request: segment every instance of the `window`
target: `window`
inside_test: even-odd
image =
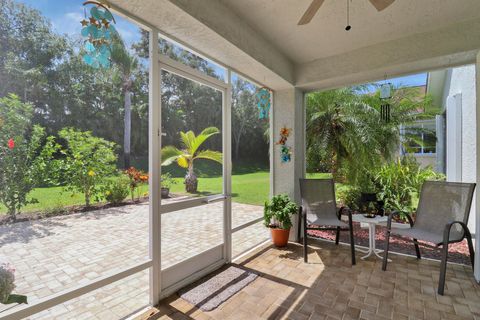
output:
[[[436,127],[435,120],[423,120],[425,121],[420,121],[413,125],[405,126],[402,130],[402,138],[404,142],[403,145],[404,152],[418,155],[435,154],[436,152]]]

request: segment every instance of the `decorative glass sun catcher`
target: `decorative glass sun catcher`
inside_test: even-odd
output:
[[[98,1],[87,1],[83,3],[85,14],[85,18],[81,21],[82,27],[81,34],[85,39],[84,45],[85,53],[83,59],[85,63],[95,68],[101,67],[106,68],[110,67],[110,62],[112,42],[112,36],[116,31],[112,23],[116,23],[116,22],[112,14],[105,4]],[[92,6],[90,10],[90,16],[87,21],[86,7],[91,5]]]
[[[268,116],[271,104],[271,90],[265,87],[261,87],[263,88],[258,89],[256,94],[257,102],[257,106],[259,110],[259,119],[264,119],[268,118]]]

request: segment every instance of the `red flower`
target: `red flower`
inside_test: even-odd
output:
[[[15,146],[15,143],[13,139],[11,137],[8,141],[8,147],[11,151]]]

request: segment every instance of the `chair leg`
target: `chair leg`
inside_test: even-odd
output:
[[[356,265],[355,248],[355,244],[353,232],[353,224],[351,214],[349,216],[349,230],[351,249],[351,261],[352,265]],[[339,231],[339,229],[338,228],[337,231],[337,235]]]
[[[304,262],[307,263],[308,263],[308,253],[307,236],[307,228],[306,217],[304,217],[303,222],[304,220],[303,227],[303,237],[304,255]]]
[[[473,246],[471,234],[468,232],[466,235],[468,245],[469,249],[469,251],[471,262],[472,269],[474,270],[474,266],[475,254]]]
[[[340,228],[341,227],[337,227],[336,229],[336,233],[335,244],[337,245],[339,244]]]
[[[390,236],[390,232],[388,229],[386,232],[386,237],[385,241],[386,241],[384,253],[382,266],[382,270],[385,271],[386,271],[388,259],[389,244]]]
[[[443,245],[442,252],[442,256],[440,272],[438,289],[438,293],[439,295],[443,295],[444,294],[444,290],[446,274],[447,263],[448,255],[448,241],[445,241]]]
[[[421,255],[417,239],[413,239],[413,241],[415,248],[417,259],[421,259]]]
[[[297,240],[300,245],[302,242],[302,238],[301,236],[302,232],[301,228],[302,230],[302,213],[300,210],[299,215],[298,228],[297,237],[298,235]]]

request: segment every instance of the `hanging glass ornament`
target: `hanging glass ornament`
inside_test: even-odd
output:
[[[80,22],[82,25],[81,35],[85,38],[83,61],[87,64],[95,68],[106,68],[110,67],[110,62],[112,46],[112,36],[116,31],[112,23],[117,23],[109,9],[107,8],[108,4],[104,4],[98,1],[87,1],[83,3],[85,18]],[[93,5],[90,10],[90,16],[87,21],[86,10],[86,6],[90,5]]]
[[[257,102],[257,106],[259,110],[259,119],[264,119],[268,118],[270,108],[271,104],[271,90],[265,87],[261,87],[263,88],[258,89],[256,94]]]

